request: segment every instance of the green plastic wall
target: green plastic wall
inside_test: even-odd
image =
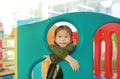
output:
[[[21,26],[18,27],[18,48],[17,54],[18,52],[18,78],[16,79],[31,79],[31,74],[32,70],[36,64],[43,61],[44,60],[43,56],[45,55],[49,55],[51,53],[48,49],[47,34],[48,31],[51,27],[55,23],[63,21],[68,22],[74,25],[78,32],[79,36],[79,38],[77,46],[75,50],[72,54],[72,56],[78,60],[80,65],[80,67],[78,71],[73,71],[70,66],[68,62],[64,61],[63,61],[59,63],[63,71],[64,75],[64,79],[93,79],[94,75],[93,74],[93,44],[94,36],[97,30],[103,25],[107,23],[114,22],[120,22],[120,19],[107,15],[98,13],[90,12],[73,12],[75,13],[70,13],[57,16],[43,21],[37,22],[30,24],[28,24]]]

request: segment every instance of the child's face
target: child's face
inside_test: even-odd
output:
[[[72,39],[70,35],[67,31],[68,30],[63,30],[65,29],[58,31],[55,37],[55,41],[60,47],[64,47],[71,43]]]

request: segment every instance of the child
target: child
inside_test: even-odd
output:
[[[54,38],[54,44],[50,45],[50,51],[53,53],[48,56],[45,56],[45,58],[47,59],[43,60],[51,63],[49,67],[47,77],[46,79],[63,79],[63,74],[61,68],[58,67],[57,63],[61,61],[62,60],[66,60],[68,63],[69,61],[69,63],[73,70],[78,70],[79,66],[78,61],[74,59],[74,58],[69,55],[75,48],[75,45],[73,44],[72,35],[72,30],[66,25],[63,25],[59,26],[57,29],[56,27]]]

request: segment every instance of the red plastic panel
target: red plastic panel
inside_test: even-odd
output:
[[[0,59],[2,59],[2,52],[0,52]]]
[[[112,43],[112,34],[115,33],[116,33],[118,41],[118,45],[117,60],[117,79],[120,79],[120,24],[118,23],[109,23],[104,25],[99,29],[97,30],[99,31],[97,31],[94,39],[95,43],[95,56],[94,63],[95,75],[101,75],[101,60],[100,62],[101,58],[101,43],[103,39],[105,42],[105,51],[106,49],[105,54],[105,61],[104,65],[105,71],[105,77],[108,78],[112,78],[113,74],[112,69],[112,52],[113,54],[112,50],[113,52]]]
[[[0,68],[2,68],[3,64],[1,62],[0,64]]]
[[[0,40],[0,48],[2,48],[2,40]]]

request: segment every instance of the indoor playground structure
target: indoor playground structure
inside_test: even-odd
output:
[[[80,66],[79,70],[75,71],[73,71],[68,62],[64,61],[64,60],[58,63],[62,69],[62,70],[64,74],[64,79],[76,79],[74,78],[81,79],[113,79],[112,62],[112,56],[113,52],[112,45],[112,34],[115,33],[116,35],[115,40],[117,48],[116,68],[116,75],[117,73],[116,79],[120,79],[120,32],[120,19],[115,17],[114,17],[104,14],[92,12],[72,12],[74,13],[69,13],[57,16],[46,20],[22,25],[18,26],[15,30],[15,49],[16,53],[15,57],[15,79],[43,79],[41,75],[42,73],[42,69],[39,68],[40,66],[36,68],[37,73],[34,74],[34,76],[40,76],[40,78],[34,78],[30,75],[33,74],[34,67],[36,66],[44,60],[44,55],[48,55],[51,53],[48,48],[49,42],[48,44],[47,37],[49,29],[55,24],[55,23],[65,21],[63,22],[68,22],[74,25],[77,30],[77,36],[78,38],[76,42],[75,42],[77,45],[75,51],[70,55],[72,56],[79,61]],[[101,64],[101,41],[104,40],[105,42],[105,49],[106,49],[105,54],[104,73],[105,71],[104,75],[102,75]],[[95,49],[93,52],[93,40],[95,43]],[[38,75],[38,70],[40,70]],[[93,54],[94,51],[94,56]]]

